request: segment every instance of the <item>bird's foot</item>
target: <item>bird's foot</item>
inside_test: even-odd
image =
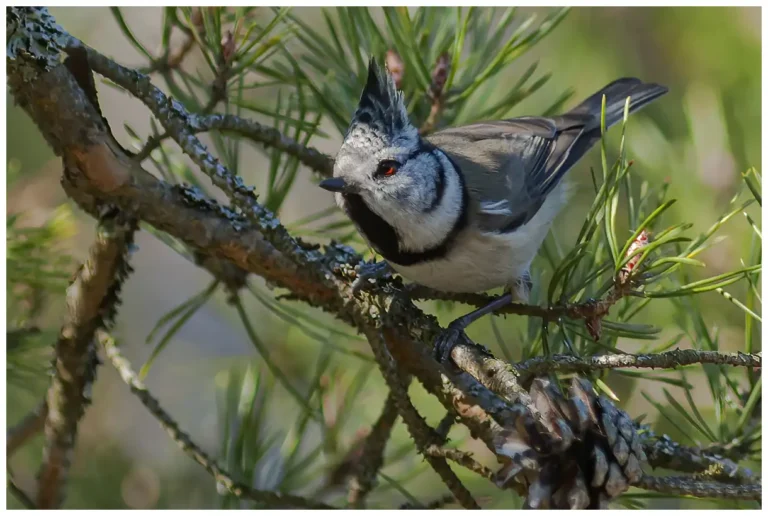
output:
[[[434,356],[439,362],[444,363],[450,359],[452,350],[458,345],[463,344],[475,346],[485,353],[488,353],[488,349],[473,342],[466,334],[464,330],[465,326],[460,319],[451,323],[436,339],[434,347]]]
[[[355,268],[356,278],[352,283],[352,290],[355,295],[361,291],[366,290],[373,286],[377,280],[390,276],[393,271],[389,264],[385,261],[372,263],[364,263],[358,264]]]

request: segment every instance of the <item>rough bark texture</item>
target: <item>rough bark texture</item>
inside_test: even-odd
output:
[[[520,467],[521,475],[511,474],[504,485],[525,494],[533,474],[542,459],[555,453],[562,436],[553,436],[551,421],[545,422],[514,367],[466,344],[457,346],[452,353],[453,364],[447,366],[434,360],[430,346],[441,329],[434,318],[415,307],[408,292],[398,280],[389,281],[369,291],[354,292],[350,283],[361,258],[348,247],[334,244],[319,248],[294,239],[268,210],[258,204],[252,190],[207,151],[194,134],[209,129],[228,129],[295,154],[322,175],[329,175],[330,159],[250,123],[214,116],[203,119],[191,114],[152,85],[148,77],[118,65],[66,34],[42,8],[10,8],[7,61],[11,94],[35,122],[64,165],[62,187],[83,210],[98,217],[106,207],[113,207],[126,217],[142,221],[178,239],[199,256],[201,265],[212,259],[233,263],[244,272],[259,275],[275,286],[289,290],[291,297],[324,309],[367,336],[392,393],[383,416],[382,433],[394,421],[393,405],[404,419],[418,447],[462,505],[473,508],[477,504],[451,471],[445,457],[469,464],[468,456],[440,453],[441,437],[423,421],[407,397],[403,381],[413,376],[495,454],[508,471]],[[173,139],[216,184],[229,195],[238,212],[209,200],[193,188],[171,185],[154,177],[114,141],[95,101],[83,68],[101,73],[143,101]],[[66,330],[57,349],[57,378],[49,393],[50,424],[45,427],[51,449],[71,447],[83,402],[84,374],[74,383],[68,383],[67,371],[83,371],[96,325],[90,317],[110,291],[98,268],[85,270],[80,280],[90,302],[74,306],[73,322],[88,331]],[[521,365],[521,373],[598,368],[601,360],[624,361],[604,367],[652,366],[641,358],[558,359],[547,365],[534,361]],[[761,355],[722,359],[675,355],[658,364],[659,368],[697,362],[760,366]],[[617,299],[610,297],[594,306],[563,307],[555,315],[593,316],[606,313]],[[122,255],[111,243],[96,244],[97,263],[106,264]],[[369,488],[380,450],[373,450],[371,462],[360,479],[362,492]],[[655,448],[655,437],[647,437],[643,444],[650,458],[670,457]],[[519,313],[547,318],[554,313],[547,308],[518,308]],[[63,397],[79,405],[65,408],[77,418],[57,418]],[[68,68],[59,62],[64,49],[78,62]],[[44,497],[53,506],[60,494],[48,491]],[[49,450],[46,463],[66,463],[65,456],[54,460]],[[463,300],[479,304],[486,296]],[[59,474],[53,467],[45,475]]]

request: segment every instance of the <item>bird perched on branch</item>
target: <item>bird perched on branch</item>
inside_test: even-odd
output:
[[[629,112],[636,111],[667,92],[665,87],[631,78],[617,79],[565,114],[549,118],[529,116],[449,128],[423,137],[410,121],[402,93],[398,91],[390,74],[370,60],[367,82],[334,164],[334,176],[321,182],[319,186],[336,194],[336,200],[366,240],[401,276],[425,286],[446,292],[480,292],[503,286],[507,293],[481,308],[453,321],[437,340],[435,347],[438,359],[445,360],[471,322],[513,301],[526,302],[531,288],[529,268],[559,210],[567,202],[568,188],[562,177],[601,137],[602,100],[606,96],[605,113],[606,128],[622,120],[626,99],[630,97]],[[372,276],[387,269],[379,264],[363,272]]]

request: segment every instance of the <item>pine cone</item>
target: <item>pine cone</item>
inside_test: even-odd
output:
[[[511,460],[497,474],[497,481],[505,486],[513,482],[526,497],[526,508],[584,509],[589,508],[606,508],[608,501],[624,492],[643,475],[642,466],[647,460],[634,424],[629,415],[615,406],[611,400],[604,396],[597,397],[589,381],[577,378],[572,380],[567,396],[547,379],[537,378],[532,384],[528,406],[531,417],[505,436],[504,441],[496,450]]]

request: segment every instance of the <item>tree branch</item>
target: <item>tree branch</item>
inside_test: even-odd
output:
[[[460,450],[447,448],[436,445],[431,445],[425,449],[425,453],[433,457],[441,457],[452,460],[479,475],[495,483],[496,479],[496,475],[489,469],[479,463],[473,458],[471,453],[465,452]]]
[[[310,265],[323,258],[317,252],[294,239],[271,212],[258,203],[252,187],[247,187],[241,177],[232,174],[214,157],[193,133],[191,116],[179,102],[169,98],[160,90],[153,85],[149,77],[115,63],[91,48],[72,38],[71,49],[86,49],[89,63],[94,70],[130,92],[146,105],[173,139],[178,143],[184,153],[190,157],[211,180],[214,184],[227,194],[234,206],[239,207],[243,214],[277,249],[302,266],[308,267],[309,273],[314,275],[315,282],[330,284],[326,274],[314,274],[320,271]]]
[[[628,293],[624,286],[613,288],[602,300],[591,300],[580,303],[571,303],[546,307],[542,306],[516,303],[509,303],[493,313],[500,314],[511,314],[538,317],[547,320],[555,320],[562,317],[574,319],[584,319],[599,318],[607,315],[611,307]],[[415,284],[409,284],[406,289],[412,299],[419,300],[440,300],[453,301],[477,307],[483,307],[499,297],[480,293],[455,293],[439,291]]]
[[[578,357],[571,355],[555,355],[548,357],[535,357],[514,365],[516,370],[527,375],[538,375],[553,372],[563,373],[580,372],[603,369],[628,368],[653,368],[672,369],[693,364],[716,364],[746,367],[761,367],[763,354],[728,353],[690,349],[679,349],[655,354],[612,354]]]
[[[379,332],[372,331],[367,336],[395,402],[396,406],[419,450],[438,475],[446,485],[459,503],[466,509],[479,509],[480,507],[466,488],[451,469],[444,457],[437,457],[428,453],[429,447],[440,440],[436,433],[426,422],[412,404],[407,393],[407,386],[388,351],[383,338]]]
[[[17,485],[14,478],[9,470],[7,473],[7,487],[9,492],[14,495],[17,499],[25,508],[30,510],[34,510],[38,508],[35,504],[31,497],[22,489]]]
[[[713,479],[730,483],[748,483],[756,481],[753,473],[748,469],[738,465],[730,459],[695,448],[681,445],[675,442],[665,435],[659,436],[648,430],[644,430],[641,434],[644,450],[652,467],[661,468],[696,474],[705,474]]]
[[[375,486],[376,477],[384,462],[384,452],[393,427],[399,414],[394,395],[390,392],[387,397],[381,414],[365,439],[361,456],[356,466],[349,483],[348,502],[355,509],[365,509],[365,499],[368,494]]]
[[[45,423],[45,445],[42,463],[38,477],[39,485],[37,496],[38,508],[58,508],[63,500],[63,489],[66,479],[76,438],[78,423],[90,401],[88,392],[95,377],[95,367],[98,362],[93,345],[94,334],[97,329],[110,323],[114,317],[122,282],[130,271],[127,260],[132,242],[135,223],[117,219],[105,220],[99,226],[96,238],[87,260],[81,267],[67,291],[67,318],[61,329],[55,351],[54,374],[47,396],[48,413]]]
[[[105,332],[100,330],[97,335],[98,340],[112,364],[116,368],[124,382],[128,385],[131,391],[155,417],[181,450],[205,468],[214,478],[216,482],[236,497],[264,504],[269,508],[287,508],[330,509],[334,507],[295,496],[254,489],[237,481],[191,439],[189,435],[181,430],[176,422],[160,405],[158,400],[152,396],[132,369],[129,363],[120,353],[113,338]]]
[[[47,400],[43,399],[37,406],[18,423],[7,430],[6,451],[7,460],[25,443],[31,438],[44,429],[48,411]]]
[[[279,150],[296,158],[303,164],[324,177],[331,177],[333,173],[333,159],[314,148],[305,146],[275,129],[235,115],[227,114],[197,115],[189,114],[189,129],[194,133],[200,133],[215,130],[234,133],[254,141]],[[155,149],[159,146],[163,139],[169,137],[167,133],[149,139],[141,151],[136,157],[136,161],[143,161]]]
[[[34,59],[8,54],[9,82],[13,95],[34,120],[56,152],[64,157],[66,172],[63,183],[66,192],[91,214],[97,214],[98,205],[111,204],[166,232],[205,255],[231,260],[244,270],[261,276],[271,283],[290,290],[293,297],[326,310],[366,334],[409,428],[421,449],[439,440],[408,400],[401,375],[413,375],[498,456],[503,459],[503,438],[510,429],[527,428],[531,421],[530,400],[510,365],[467,346],[458,346],[451,355],[462,370],[443,367],[432,358],[430,346],[440,329],[435,319],[422,313],[395,283],[386,283],[379,289],[354,296],[347,280],[361,257],[344,246],[328,245],[323,253],[307,247],[291,237],[269,212],[256,204],[251,191],[214,159],[186,127],[195,120],[176,102],[169,100],[143,76],[119,66],[92,51],[88,51],[92,66],[145,101],[186,153],[230,196],[243,215],[208,200],[193,188],[171,186],[151,176],[115,145],[103,121],[90,104],[72,75],[58,63],[58,47],[52,44],[44,48],[47,53]],[[601,317],[622,294],[614,289],[604,301],[548,308],[511,305],[510,312],[549,318],[561,315],[576,318]],[[438,473],[443,473],[456,497],[471,505],[469,492],[450,478],[453,473],[443,458]],[[472,297],[477,304],[486,304],[488,296]],[[53,42],[70,38],[62,31]]]
[[[635,485],[644,489],[672,494],[723,499],[740,499],[761,501],[762,493],[761,483],[735,485],[712,481],[704,481],[683,477],[655,477],[646,475]]]

